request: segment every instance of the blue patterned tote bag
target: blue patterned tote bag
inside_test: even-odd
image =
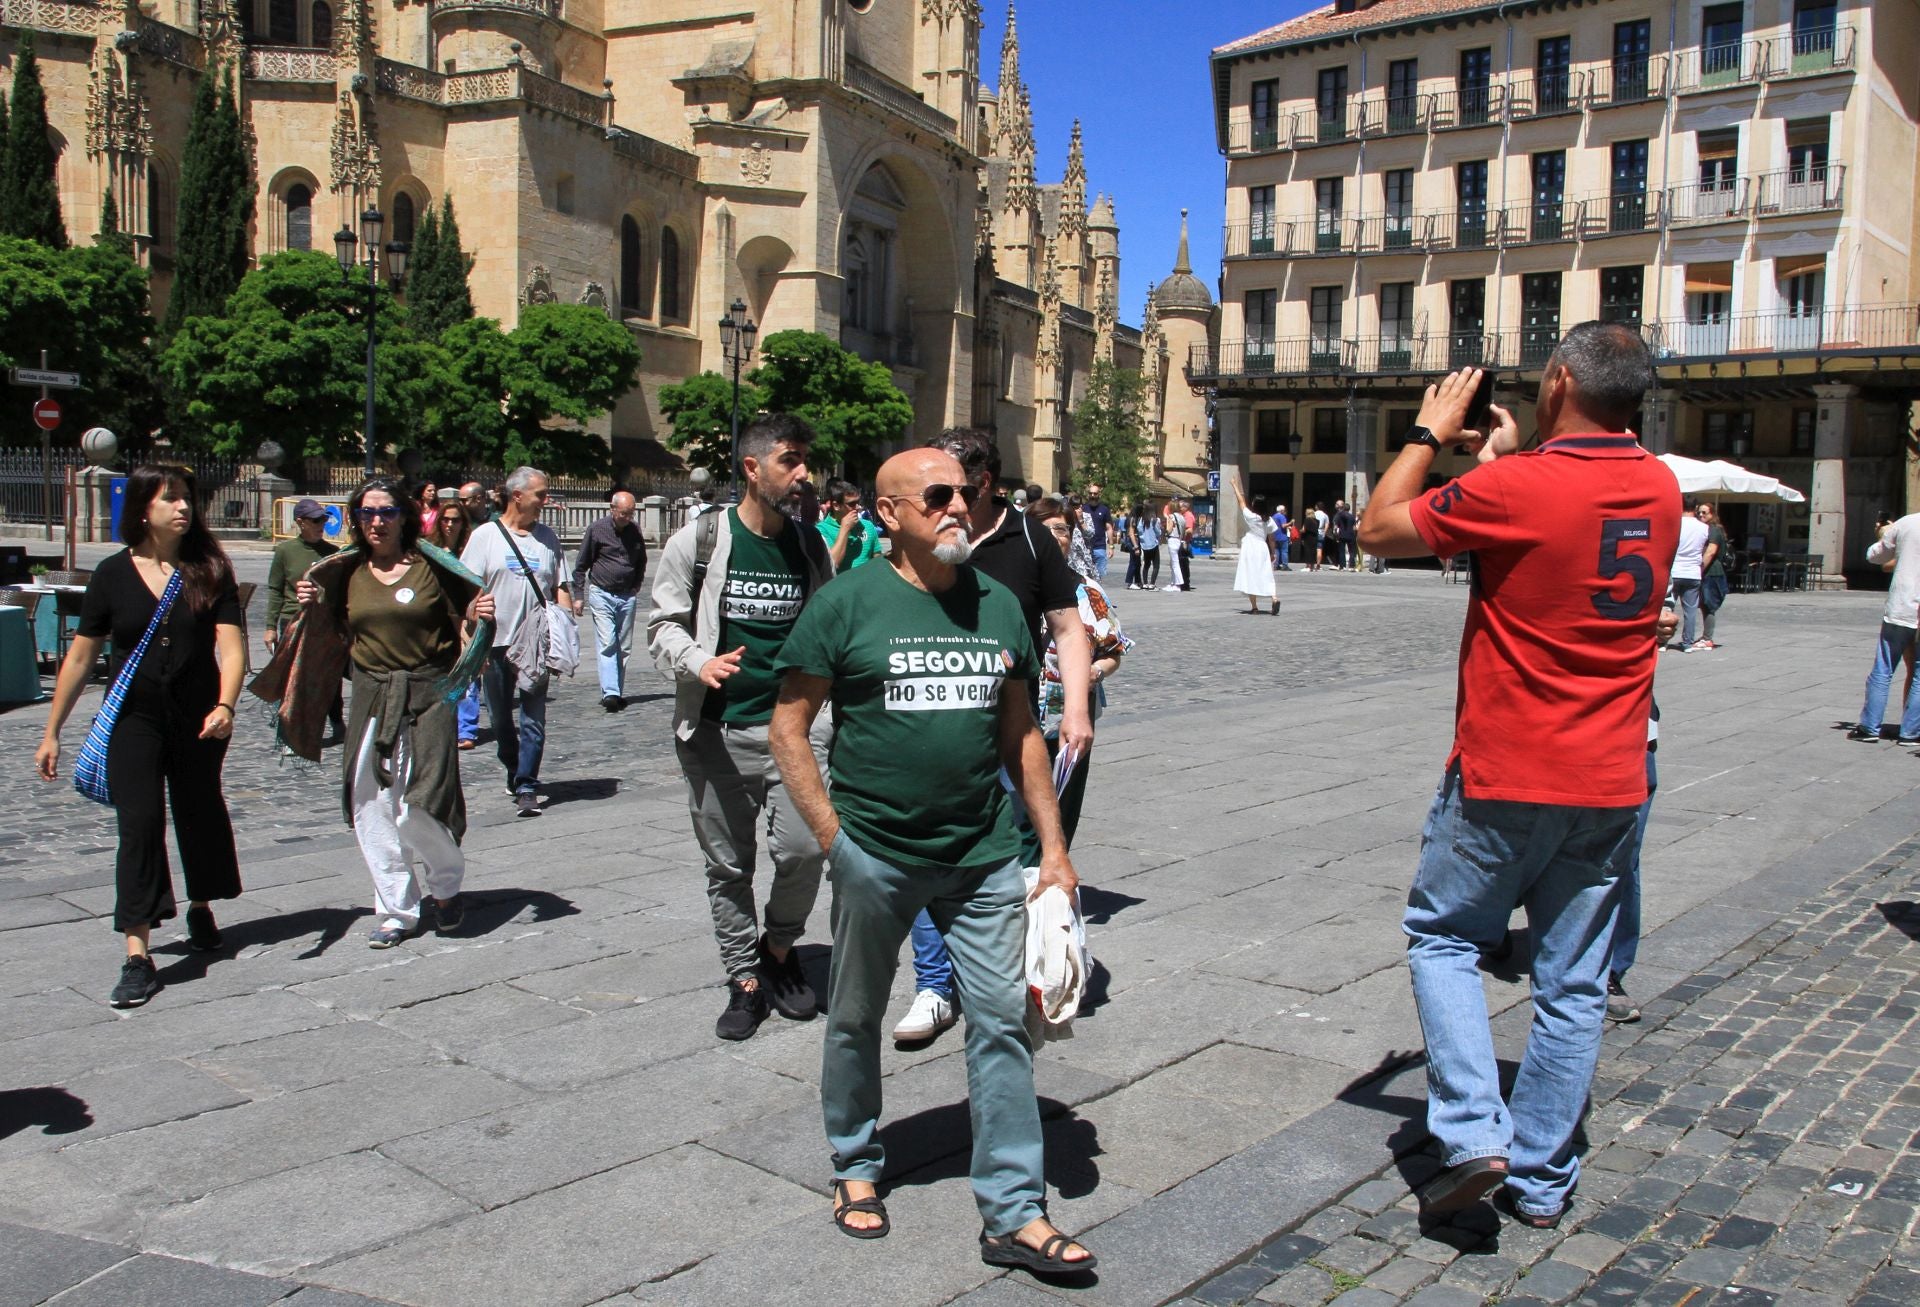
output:
[[[131,682],[154,635],[166,619],[182,585],[182,573],[176,569],[165,588],[158,606],[141,639],[108,688],[101,707],[94,718],[74,764],[73,777],[76,790],[87,798],[102,804],[111,804],[107,772],[107,757],[110,738]]]

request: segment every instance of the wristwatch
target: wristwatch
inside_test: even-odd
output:
[[[1423,425],[1416,425],[1410,428],[1406,436],[1406,444],[1411,445],[1426,445],[1437,452],[1443,449],[1442,443],[1434,433],[1427,427]]]

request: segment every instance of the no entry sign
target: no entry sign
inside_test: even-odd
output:
[[[62,411],[58,402],[51,398],[42,398],[34,402],[31,410],[34,422],[43,430],[51,431],[57,428],[61,420]]]

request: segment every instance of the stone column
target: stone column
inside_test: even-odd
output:
[[[1673,392],[1657,389],[1646,396],[1643,409],[1644,430],[1640,434],[1643,447],[1655,455],[1673,452],[1678,423],[1679,398]]]
[[[280,524],[273,519],[274,503],[279,499],[292,496],[295,490],[295,484],[289,479],[264,470],[253,479],[253,496],[257,520],[261,524],[262,534],[271,540]]]
[[[1233,487],[1246,477],[1251,447],[1252,400],[1241,397],[1220,397],[1215,404],[1218,456],[1216,467],[1219,475],[1220,489],[1216,497],[1215,556],[1227,556],[1237,552],[1243,532],[1239,502]]]
[[[1376,450],[1380,428],[1381,400],[1370,397],[1359,397],[1351,400],[1348,412],[1346,483],[1345,496],[1351,510],[1357,515],[1362,512],[1370,496],[1371,486],[1376,474]]]
[[[109,468],[89,465],[75,473],[74,538],[78,541],[97,543],[108,542],[112,539],[111,480],[121,474]]]
[[[1858,388],[1845,385],[1820,385],[1813,387],[1818,403],[1812,482],[1809,491],[1810,522],[1808,552],[1823,555],[1826,572],[1837,577],[1845,565],[1846,514],[1845,493],[1845,467]]]

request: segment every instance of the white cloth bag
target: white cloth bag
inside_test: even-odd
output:
[[[1039,868],[1029,866],[1023,873],[1028,890],[1025,964],[1029,998],[1026,1017],[1027,1030],[1034,1043],[1072,1038],[1072,1021],[1078,1012],[1092,966],[1077,891],[1072,897],[1055,885],[1034,897],[1031,893],[1038,881]]]

